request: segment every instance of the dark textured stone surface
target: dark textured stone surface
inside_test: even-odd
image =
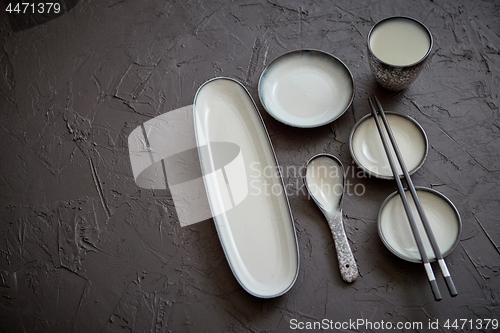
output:
[[[444,326],[446,319],[500,319],[500,224],[500,160],[499,156],[500,138],[500,4],[496,1],[304,1],[100,1],[80,0],[71,11],[44,24],[14,33],[4,12],[0,21],[0,110],[1,114],[0,195],[0,329],[6,332],[144,332],[273,332],[290,330],[290,320],[319,321],[325,318],[338,322],[361,319],[377,322],[423,322],[439,320],[439,333],[451,331]],[[299,175],[286,173],[284,179],[296,193],[288,193],[298,232],[301,264],[298,280],[288,293],[276,299],[262,300],[248,295],[233,278],[211,220],[183,228],[176,222],[171,198],[161,191],[140,190],[134,183],[128,155],[127,136],[136,126],[160,114],[192,103],[197,88],[208,79],[223,75],[242,81],[257,102],[257,78],[268,63],[285,52],[305,47],[332,52],[352,70],[357,92],[350,110],[332,124],[314,129],[291,128],[272,119],[259,105],[281,166],[302,166],[314,154],[325,152],[338,156],[348,171],[350,183],[364,187],[363,195],[345,196],[343,212],[346,229],[361,275],[352,285],[340,279],[331,233],[319,210],[305,195]],[[348,137],[356,121],[369,112],[367,97],[376,92],[386,109],[408,114],[422,125],[431,143],[426,164],[413,176],[414,184],[434,188],[452,199],[464,219],[461,243],[446,259],[460,295],[450,298],[440,273],[437,278],[445,299],[435,303],[422,266],[402,261],[385,249],[377,234],[376,219],[381,202],[396,189],[393,182],[359,177],[349,154]],[[391,15],[407,15],[422,21],[434,35],[434,49],[425,70],[407,90],[393,94],[377,86],[368,67],[365,39],[374,22]],[[356,331],[382,331],[360,327]]]

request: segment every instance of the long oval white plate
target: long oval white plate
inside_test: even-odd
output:
[[[351,72],[343,62],[331,54],[322,51],[305,49],[293,51],[285,54],[272,61],[261,75],[258,87],[259,96],[262,103],[267,112],[276,119],[291,126],[308,128],[321,126],[331,122],[340,117],[351,105],[354,95],[354,83]]]
[[[393,179],[393,175],[377,128],[372,115],[368,114],[359,120],[355,125],[351,133],[349,146],[352,157],[357,164],[369,174],[382,179]],[[386,111],[386,116],[397,143],[410,174],[416,172],[423,164],[426,158],[428,150],[428,142],[427,137],[422,127],[414,120],[408,116],[402,114]],[[384,126],[384,132],[388,142],[390,142],[387,132]],[[398,163],[396,164],[401,176],[403,173]],[[394,158],[396,156],[391,144],[390,149]]]
[[[421,258],[416,244],[400,197],[396,191],[386,199],[381,208],[378,217],[378,227],[379,235],[387,248],[397,256],[408,261],[415,262],[421,262]],[[440,249],[444,257],[452,252],[457,245],[460,239],[462,225],[460,216],[456,207],[452,204],[450,200],[440,193],[432,189],[421,187],[416,187],[418,196],[421,202]],[[430,260],[435,260],[435,255],[429,242],[423,226],[410,193],[406,191],[406,195],[410,204],[411,209],[414,216],[423,241],[424,247]]]
[[[243,288],[251,294],[263,298],[277,297],[290,289],[297,278],[299,263],[298,246],[291,212],[281,176],[268,134],[253,100],[246,89],[237,81],[227,78],[216,78],[207,82],[200,87],[195,97],[193,108],[196,139],[199,147],[199,156],[207,193],[217,231],[228,262],[235,276]],[[217,149],[217,142],[228,142],[236,144],[240,148],[237,159],[228,158],[226,150]],[[230,159],[232,162],[224,166]]]

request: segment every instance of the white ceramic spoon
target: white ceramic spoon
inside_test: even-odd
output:
[[[320,154],[313,157],[307,164],[306,170],[305,183],[309,193],[320,209],[327,220],[333,236],[337,254],[340,272],[343,280],[347,282],[352,282],[359,276],[357,265],[346,236],[342,219],[342,202],[344,190],[344,170],[342,164],[336,157],[326,154]]]

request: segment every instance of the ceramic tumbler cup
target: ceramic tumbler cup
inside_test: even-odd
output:
[[[424,67],[430,55],[433,43],[433,38],[428,28],[420,22],[412,18],[401,16],[394,16],[382,20],[375,24],[370,31],[367,38],[368,57],[370,68],[377,82],[383,87],[392,91],[399,91],[404,89],[414,82]]]

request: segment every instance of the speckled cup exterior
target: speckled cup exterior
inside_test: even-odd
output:
[[[367,38],[368,59],[370,68],[377,82],[383,87],[392,91],[399,91],[407,88],[410,84],[414,82],[419,75],[426,64],[432,49],[433,43],[432,35],[427,27],[417,20],[409,17],[401,16],[393,16],[382,20],[375,24],[370,31]],[[393,19],[400,19],[402,18],[411,20],[421,25],[428,33],[430,37],[430,46],[428,51],[422,59],[412,65],[402,66],[392,65],[382,61],[373,54],[370,45],[370,36],[375,27],[381,23]]]

